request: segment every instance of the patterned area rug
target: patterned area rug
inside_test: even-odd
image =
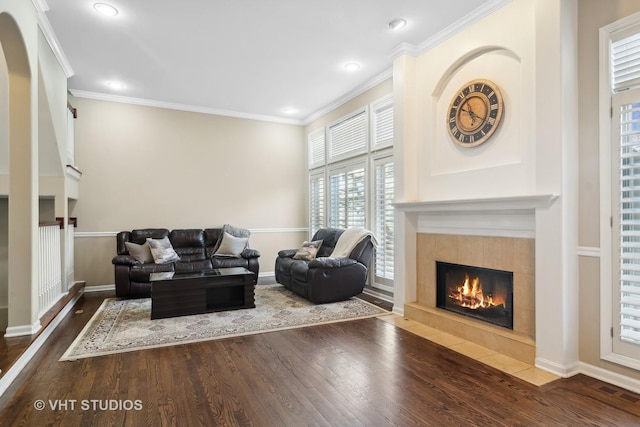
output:
[[[236,310],[171,318],[150,320],[151,299],[106,299],[85,327],[59,360],[73,360],[117,353],[245,335],[376,316],[388,312],[372,304],[356,298],[340,302],[315,305],[285,289],[282,285],[256,285],[255,298],[256,308]]]

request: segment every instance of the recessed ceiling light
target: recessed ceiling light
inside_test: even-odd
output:
[[[297,112],[297,109],[296,109],[292,107],[287,107],[282,110],[285,114],[293,114]]]
[[[395,31],[396,31],[406,26],[407,22],[406,20],[400,18],[396,18],[388,22],[387,26],[390,30]]]
[[[110,81],[106,83],[107,86],[113,89],[119,90],[125,88],[125,86],[123,83],[115,81]]]
[[[102,3],[95,3],[93,7],[97,11],[102,14],[106,16],[114,16],[118,14],[118,10],[114,7],[108,4]]]
[[[361,66],[359,63],[351,62],[344,65],[345,70],[352,72],[357,71]]]

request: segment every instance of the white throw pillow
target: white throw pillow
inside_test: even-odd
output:
[[[180,259],[179,257],[173,248],[170,241],[168,237],[164,237],[163,239],[155,239],[147,238],[147,242],[149,246],[155,262],[159,264],[163,263],[167,263],[177,261]]]
[[[229,257],[234,257],[239,258],[244,250],[248,244],[249,238],[235,237],[228,233],[224,232],[220,245],[214,254],[214,256]]]

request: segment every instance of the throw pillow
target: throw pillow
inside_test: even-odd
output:
[[[305,241],[293,256],[293,259],[300,260],[310,261],[316,258],[316,255],[319,249],[322,244],[323,240],[317,240],[311,242]]]
[[[148,263],[153,263],[154,259],[149,246],[147,242],[141,245],[131,242],[125,242],[125,245],[130,255],[139,262],[143,264]]]
[[[216,243],[212,249],[207,249],[207,256],[210,257],[217,253],[220,246],[224,237],[224,233],[227,233],[234,237],[243,238],[250,238],[250,230],[242,228],[233,226],[229,224],[225,224],[222,229],[222,232]]]
[[[236,237],[224,231],[221,242],[217,250],[214,254],[214,256],[230,257],[234,257],[239,258],[241,254],[247,246],[249,238],[247,237]]]
[[[147,238],[146,242],[147,242],[150,248],[155,263],[159,264],[172,262],[180,260],[179,256],[177,254],[173,248],[170,241],[168,237],[164,237],[163,239],[155,239]]]

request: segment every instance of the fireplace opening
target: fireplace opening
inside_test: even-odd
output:
[[[436,261],[436,307],[511,329],[513,329],[513,272],[490,269],[479,267],[454,264]]]

